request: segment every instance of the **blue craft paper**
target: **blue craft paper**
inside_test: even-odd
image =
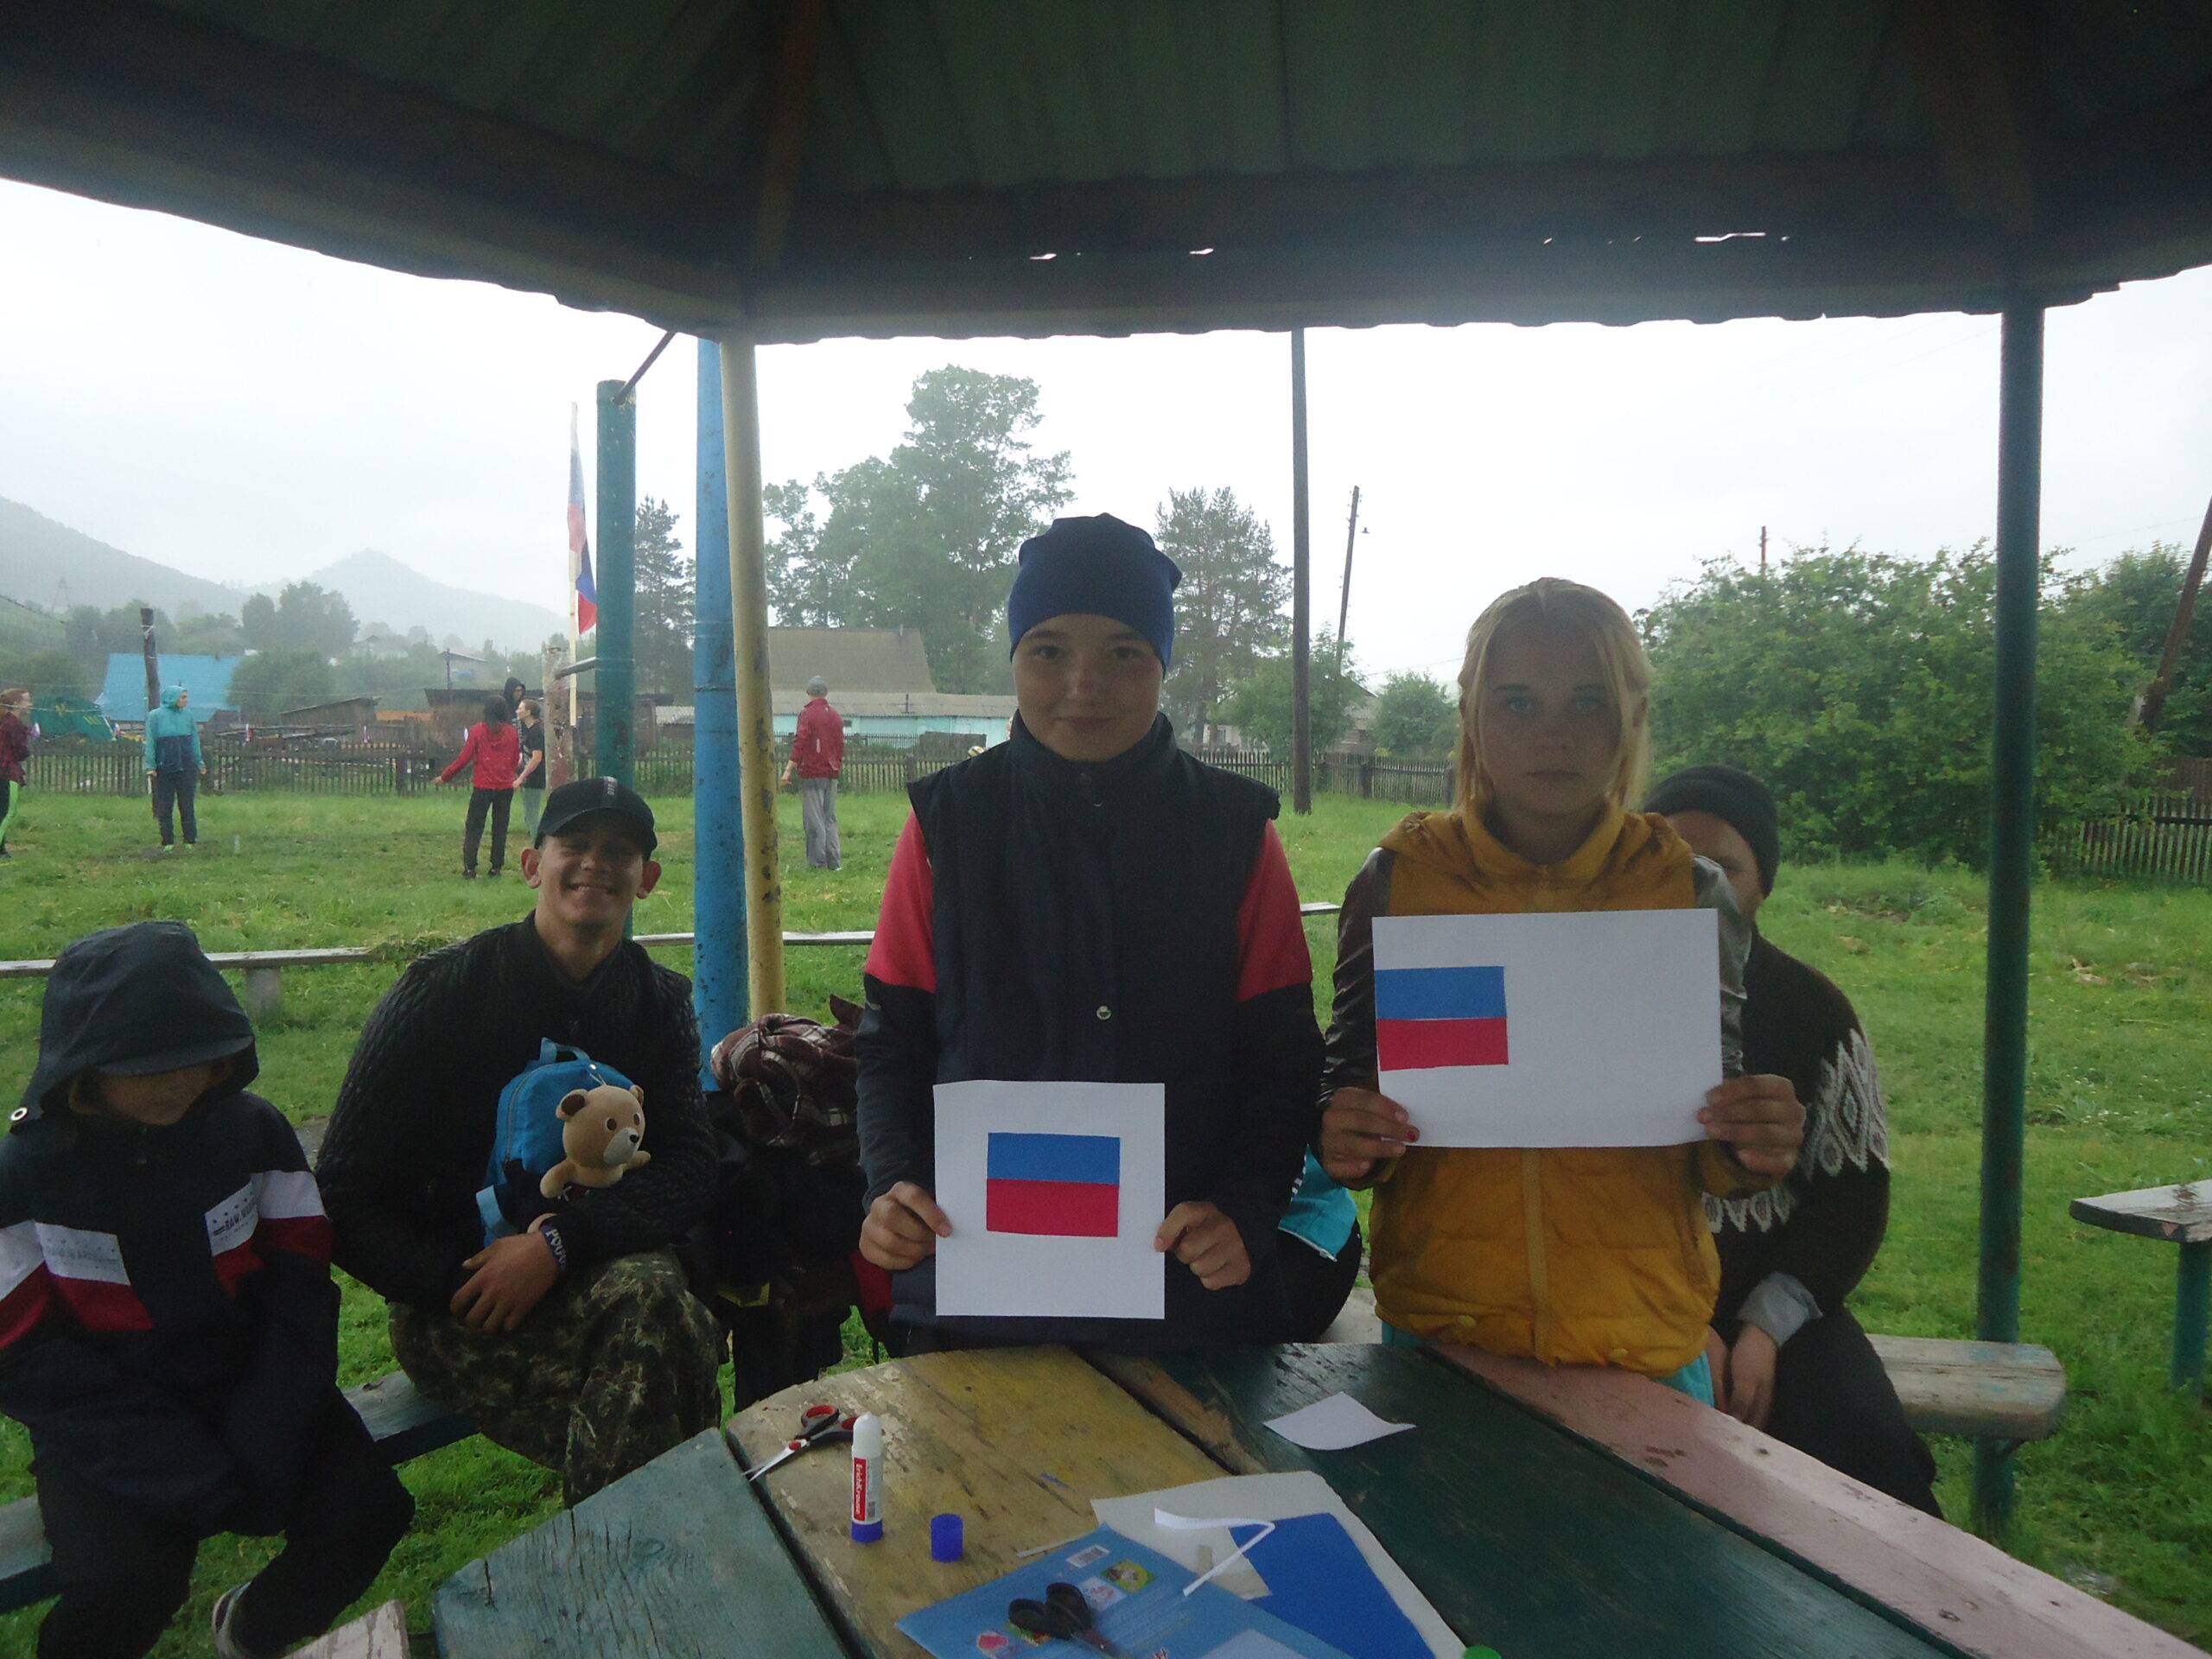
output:
[[[1246,1555],[1271,1592],[1249,1603],[1357,1659],[1431,1659],[1431,1649],[1415,1625],[1394,1600],[1336,1516],[1318,1514],[1283,1520]],[[1238,1528],[1232,1534],[1240,1546],[1259,1529]]]

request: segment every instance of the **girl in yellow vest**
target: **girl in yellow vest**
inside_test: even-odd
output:
[[[1469,1343],[1496,1353],[1635,1370],[1712,1403],[1705,1340],[1719,1286],[1719,1264],[1700,1195],[1734,1196],[1775,1184],[1795,1165],[1804,1116],[1787,1078],[1738,1076],[1741,969],[1751,937],[1719,868],[1695,856],[1660,817],[1628,811],[1648,774],[1648,663],[1629,618],[1611,598],[1580,584],[1547,578],[1502,595],[1472,626],[1460,675],[1461,721],[1453,810],[1411,814],[1370,856],[1345,893],[1318,1153],[1327,1173],[1349,1187],[1375,1186],[1370,1270],[1388,1338]],[[1682,908],[1695,905],[1720,912],[1722,971],[1715,998],[1726,1080],[1707,1097],[1704,1141],[1657,1148],[1422,1148],[1405,1109],[1377,1091],[1372,929],[1375,916]]]

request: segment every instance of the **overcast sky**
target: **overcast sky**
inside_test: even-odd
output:
[[[359,549],[375,548],[442,580],[563,607],[565,452],[570,404],[583,407],[588,477],[594,383],[628,376],[658,336],[652,327],[487,286],[402,276],[175,219],[0,181],[0,493],[132,553],[240,585],[297,577]],[[1317,618],[1334,622],[1349,492],[1363,490],[1350,632],[1364,668],[1452,670],[1470,620],[1502,588],[1548,572],[1595,582],[1634,607],[1716,556],[1753,559],[1763,524],[1776,545],[1852,543],[1918,557],[1993,533],[1997,320],[1944,314],[1903,320],[1317,331],[1308,336]],[[1072,453],[1077,512],[1109,511],[1147,525],[1170,486],[1230,486],[1268,519],[1286,562],[1291,547],[1287,338],[1225,334],[1106,340],[835,342],[763,353],[765,470],[772,480],[836,469],[897,442],[912,378],[947,362],[1033,377],[1041,387],[1040,448]],[[2088,560],[2194,533],[2212,486],[2212,272],[2193,272],[2050,314],[2044,538]],[[692,521],[696,355],[679,341],[640,385],[639,486]]]

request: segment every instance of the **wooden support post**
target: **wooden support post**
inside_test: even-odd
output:
[[[257,1027],[282,1017],[281,970],[274,966],[248,967],[245,974],[245,1005],[251,1019]]]
[[[546,745],[546,786],[550,791],[572,780],[575,775],[573,739],[574,735],[575,677],[563,675],[570,658],[566,647],[548,647],[542,655],[542,682],[546,690],[543,712]]]
[[[598,467],[596,483],[598,546],[594,751],[592,760],[594,772],[633,786],[636,744],[634,659],[636,483],[636,403],[623,382],[609,380],[598,383]]]
[[[766,539],[760,437],[756,346],[750,336],[732,336],[722,340],[721,356],[739,766],[742,806],[751,1018],[786,1011],[781,880],[777,823],[777,778],[767,645],[768,612],[765,569]]]
[[[2191,626],[2195,607],[2207,572],[2208,559],[2212,557],[2212,505],[2209,505],[2184,575],[2183,586],[2156,674],[2139,699],[2136,713],[2137,722],[2146,732],[2156,732]]]
[[[1294,328],[1291,334],[1294,515],[1293,670],[1293,810],[1304,815],[1312,811],[1311,639],[1311,575],[1305,334],[1302,328]]]
[[[2204,1400],[2209,1326],[2212,1326],[2212,1243],[2183,1243],[2179,1247],[2171,1372],[2172,1388],[2200,1403]]]
[[[2003,310],[1998,474],[1997,576],[1978,1313],[1978,1336],[1986,1342],[2018,1341],[2031,887],[2034,874],[2034,778],[2044,310],[2035,301],[2015,300]],[[2013,1461],[2010,1445],[1982,1439],[1975,1445],[1974,1516],[1984,1530],[2002,1530],[2012,1509]]]
[[[155,626],[155,613],[151,607],[141,607],[139,613],[142,629],[142,650],[149,718],[154,710],[161,707],[161,686]],[[148,760],[150,765],[153,758],[149,743]]]

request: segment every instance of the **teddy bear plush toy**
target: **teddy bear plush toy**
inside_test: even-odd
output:
[[[556,1109],[563,1124],[563,1159],[546,1172],[540,1183],[540,1193],[547,1199],[558,1199],[569,1187],[602,1188],[614,1185],[628,1169],[648,1163],[652,1155],[641,1147],[645,1122],[641,1088],[620,1088],[604,1084],[587,1090],[571,1090]]]

